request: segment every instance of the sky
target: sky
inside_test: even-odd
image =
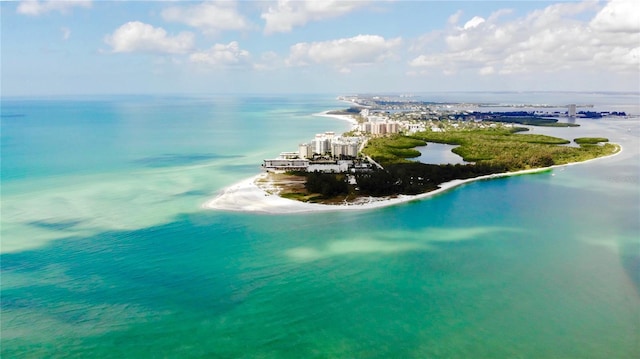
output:
[[[383,1],[284,0],[264,1],[172,1],[26,0],[1,2],[0,91],[2,96],[24,96],[116,94],[207,94],[322,93],[343,94],[366,93],[409,93],[451,91],[640,91],[640,7],[634,0],[586,1]]]

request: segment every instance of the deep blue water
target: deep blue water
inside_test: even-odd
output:
[[[634,358],[640,356],[640,126],[638,119],[579,120],[581,128],[533,130],[570,139],[584,135],[602,135],[625,148],[618,156],[538,174],[475,182],[429,199],[368,211],[272,215],[218,212],[199,207],[223,187],[258,173],[261,160],[297,146],[319,132],[348,130],[345,122],[310,115],[320,111],[344,107],[331,96],[251,97],[139,97],[75,99],[3,99],[2,104],[2,321],[2,357],[38,358],[47,357],[163,357],[472,358]]]

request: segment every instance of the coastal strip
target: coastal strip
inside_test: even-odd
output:
[[[475,178],[454,180],[440,184],[438,189],[416,195],[401,195],[390,197],[362,197],[358,202],[332,205],[313,203],[308,203],[281,197],[277,194],[271,193],[268,188],[268,183],[259,187],[258,182],[265,182],[267,174],[263,173],[237,183],[224,189],[215,197],[202,205],[204,209],[272,214],[287,214],[325,211],[370,210],[428,198],[438,195],[470,182],[513,176],[543,172],[571,165],[587,163],[593,161],[617,155],[623,151],[621,145],[619,150],[613,154],[584,161],[533,169],[480,176]]]
[[[361,210],[367,210],[385,207],[432,197],[443,193],[470,182],[512,176],[543,172],[570,165],[585,163],[622,153],[622,147],[618,145],[618,151],[608,156],[599,157],[590,160],[504,173],[491,174],[467,179],[458,179],[439,184],[438,189],[415,195],[397,195],[382,197],[363,196],[353,201],[336,204],[325,204],[306,202],[280,197],[277,186],[270,177],[268,173],[262,173],[234,184],[221,190],[216,197],[205,202],[202,207],[206,209],[229,211],[274,214],[283,214],[328,211]],[[348,122],[356,128],[358,122],[352,115],[339,113],[330,110],[312,114],[319,117],[329,117]]]
[[[337,119],[349,122],[352,126],[357,126],[358,122],[350,115],[332,114],[331,111],[324,111],[322,112],[313,114],[313,116],[324,117],[328,117]]]

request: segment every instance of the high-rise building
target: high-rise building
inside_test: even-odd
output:
[[[313,148],[314,147],[309,144],[305,143],[299,145],[299,149],[298,153],[299,157],[303,159],[308,158],[312,158],[313,154]]]
[[[387,123],[387,133],[398,133],[399,131],[399,126],[397,122],[389,122],[391,123]]]
[[[569,104],[568,107],[568,116],[571,117],[575,117],[576,115],[576,104]]]
[[[334,138],[331,144],[331,151],[333,157],[347,156],[352,157],[357,157],[359,147],[360,143],[360,139],[356,137],[338,137]]]
[[[313,144],[314,152],[318,154],[323,155],[331,150],[330,145],[330,141],[325,134],[316,134],[316,135],[312,143]]]
[[[359,130],[362,132],[367,133],[371,133],[372,127],[372,126],[371,122],[364,122],[359,124]]]
[[[387,128],[386,123],[382,122],[377,122],[372,124],[372,128],[371,133],[375,135],[383,135],[387,133]]]

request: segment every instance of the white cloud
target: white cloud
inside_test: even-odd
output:
[[[342,72],[347,72],[350,66],[357,65],[364,65],[382,62],[394,56],[394,50],[398,48],[402,41],[400,38],[385,40],[383,37],[375,35],[359,35],[354,37],[321,42],[303,43],[294,44],[290,49],[290,55],[286,61],[288,65],[295,66],[303,66],[313,64],[319,64],[333,66],[337,68]]]
[[[640,32],[640,7],[636,1],[637,0],[612,0],[603,8],[591,22],[592,27],[599,30],[609,32],[636,33]]]
[[[138,52],[155,53],[179,54],[188,52],[193,47],[194,39],[193,33],[188,32],[182,32],[175,36],[169,36],[164,29],[155,27],[138,21],[133,21],[125,24],[115,30],[113,34],[106,36],[104,41],[111,46],[114,53]]]
[[[250,28],[249,22],[239,13],[235,2],[231,1],[213,1],[185,7],[175,6],[164,9],[161,14],[164,20],[171,22],[179,22],[200,29],[206,33],[216,33],[227,30],[244,30]]]
[[[483,17],[475,16],[473,18],[466,23],[465,24],[463,27],[464,31],[465,30],[471,29],[477,27],[486,21],[485,20]]]
[[[563,22],[565,20],[571,19],[571,16],[593,11],[599,10],[597,1],[589,0],[585,0],[581,2],[575,2],[559,3],[550,5],[541,10],[532,11],[525,19],[525,21],[536,27],[541,28],[548,26],[557,26],[559,22]]]
[[[304,25],[311,21],[317,21],[340,16],[350,12],[358,8],[368,5],[370,1],[364,1],[324,0],[320,1],[316,0],[279,0],[275,6],[269,6],[267,10],[261,14],[261,18],[266,22],[264,32],[268,34],[279,32],[290,32],[294,27]]]
[[[590,1],[575,3],[558,3],[510,21],[499,20],[511,11],[500,10],[485,19],[475,16],[462,27],[449,28],[443,38],[444,50],[435,50],[438,44],[431,44],[431,52],[423,45],[421,54],[409,61],[409,65],[418,71],[422,69],[450,74],[460,73],[471,70],[481,75],[531,73],[568,71],[627,72],[637,72],[640,68],[639,52],[640,34],[638,9],[632,10],[626,1],[615,0],[601,7]],[[624,10],[629,12],[624,17],[619,14]],[[593,17],[592,21],[584,21],[584,17]],[[624,37],[618,32],[625,32]]]
[[[238,65],[246,62],[249,58],[249,52],[241,49],[238,43],[233,41],[228,44],[216,44],[207,51],[192,53],[189,58],[191,62],[204,64],[212,66],[223,66]]]
[[[16,9],[18,13],[31,16],[37,16],[54,11],[65,13],[69,12],[72,7],[80,7],[87,8],[91,7],[92,2],[89,0],[48,0],[44,1],[36,0],[22,0]]]
[[[460,10],[458,11],[449,17],[447,22],[449,25],[453,25],[457,24],[459,20],[462,15],[462,11]]]

